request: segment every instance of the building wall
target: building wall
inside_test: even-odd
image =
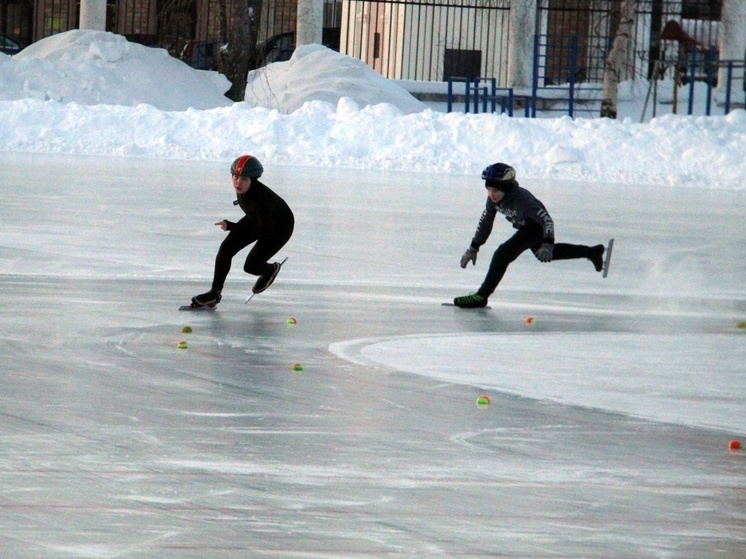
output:
[[[156,42],[158,33],[157,24],[157,4],[155,0],[118,0],[116,3],[116,22],[113,26],[113,31],[120,35],[136,37],[142,37],[141,42]]]
[[[32,39],[34,42],[51,35],[73,29],[77,28],[78,18],[78,9],[75,0],[36,0],[34,4],[34,11]]]
[[[507,58],[509,19],[509,10],[505,2],[495,2],[488,8],[474,2],[451,3],[438,5],[366,0],[349,0],[342,3],[340,52],[361,59],[387,78],[429,81],[443,81],[449,74],[461,77],[494,76],[503,84],[507,79]]]

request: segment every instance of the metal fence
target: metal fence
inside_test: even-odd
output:
[[[106,30],[125,36],[128,40],[151,46],[162,47],[177,55],[189,41],[218,42],[224,39],[224,22],[227,14],[231,13],[232,0],[106,0]],[[0,35],[25,46],[46,37],[79,27],[80,0],[0,0]],[[256,13],[260,41],[265,41],[278,35],[295,32],[297,15],[297,0],[248,0]],[[324,0],[324,29],[340,29],[342,0]]]
[[[572,59],[570,48],[572,37],[576,37],[575,79],[579,82],[602,82],[605,61],[619,25],[622,0],[538,0],[537,34],[547,36],[543,52],[538,54],[546,58],[545,70],[540,77],[543,86],[559,83],[567,79]],[[693,49],[704,59],[711,46],[718,45],[719,22],[722,11],[722,0],[638,0],[634,30],[623,70],[622,79],[650,78],[653,74],[655,60],[690,57]]]
[[[334,36],[334,44],[343,52],[362,60],[388,78],[444,82],[455,76],[495,78],[500,85],[507,85],[511,0],[324,0],[324,25],[326,36]],[[535,34],[546,38],[536,56],[541,57],[540,88],[566,83],[570,74],[576,83],[599,83],[603,80],[604,63],[619,22],[621,0],[537,0],[536,27]],[[718,44],[719,22],[722,11],[722,0],[639,0],[633,37],[622,78],[651,78],[655,60],[705,59],[711,47]],[[107,29],[126,36],[129,40],[166,48],[177,57],[187,43],[198,41],[213,48],[222,38],[221,21],[233,0],[107,0]],[[25,44],[78,26],[79,0],[0,0],[0,34]],[[292,47],[297,15],[297,0],[248,0],[258,12],[260,41],[286,34],[285,46]]]
[[[366,62],[386,78],[431,81],[445,81],[452,76],[492,76],[502,82],[507,74],[507,59],[510,5],[508,0],[432,0],[428,1],[370,0],[355,0],[343,3],[340,51]]]
[[[716,50],[713,46],[703,61],[693,50],[688,60],[679,60],[672,70],[673,83],[677,85],[673,90],[673,98],[670,102],[672,113],[694,114],[695,96],[700,93],[694,85],[702,82],[706,85],[705,92],[704,109],[705,115],[710,116],[714,111],[714,104],[722,106],[722,114],[727,114],[732,110],[739,108],[746,108],[746,60],[728,60],[716,58]],[[651,79],[641,121],[645,118],[648,105],[652,98],[652,116],[657,117],[656,113],[659,79]],[[655,60],[656,69],[662,69],[670,66],[670,60]],[[714,97],[714,87],[721,85],[722,99],[715,104]],[[686,92],[686,101],[679,101],[679,85],[683,85]],[[722,76],[724,83],[718,84],[718,76],[723,69]]]

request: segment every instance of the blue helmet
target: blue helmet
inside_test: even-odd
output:
[[[485,186],[497,189],[506,192],[512,188],[516,183],[515,179],[516,175],[515,169],[511,166],[504,163],[494,163],[483,170],[481,177],[486,182]]]

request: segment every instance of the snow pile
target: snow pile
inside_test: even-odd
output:
[[[227,80],[219,74],[196,71],[160,50],[142,47],[110,33],[75,30],[42,40],[13,57],[0,55],[0,151],[227,161],[248,151],[272,166],[302,166],[478,175],[485,166],[500,159],[516,166],[522,179],[536,179],[743,190],[746,186],[746,111],[737,110],[726,116],[675,116],[668,104],[658,107],[658,117],[645,124],[638,123],[647,89],[622,88],[620,113],[636,116],[617,120],[566,117],[530,119],[489,114],[446,113],[427,108],[399,86],[381,77],[361,62],[318,46],[299,47],[291,60],[251,73],[245,103],[232,103],[221,94],[228,89]]]
[[[45,38],[31,45],[13,57],[0,55],[0,100],[35,99],[89,105],[99,104],[133,106],[143,103],[152,105],[163,111],[178,111],[190,108],[207,109],[230,105],[231,101],[223,95],[230,87],[228,80],[218,73],[197,71],[170,56],[166,50],[147,47],[127,41],[124,37],[107,32],[75,30]]]
[[[320,45],[306,45],[297,48],[289,61],[275,63],[251,72],[248,77],[245,100],[249,105],[270,108],[288,114],[300,109],[308,101],[323,101],[335,106],[342,97],[353,101],[355,109],[371,105],[385,103],[393,105],[405,114],[424,111],[428,107],[416,99],[408,92],[376,72],[362,61],[339,53]],[[348,100],[344,106],[351,106]]]

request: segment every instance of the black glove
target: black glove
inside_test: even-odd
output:
[[[462,268],[465,268],[470,260],[474,265],[476,264],[477,256],[478,249],[474,249],[471,245],[465,252],[461,258],[460,264]]]
[[[536,251],[536,255],[537,259],[543,263],[551,262],[553,255],[553,251],[554,245],[550,243],[543,243],[540,248]]]

